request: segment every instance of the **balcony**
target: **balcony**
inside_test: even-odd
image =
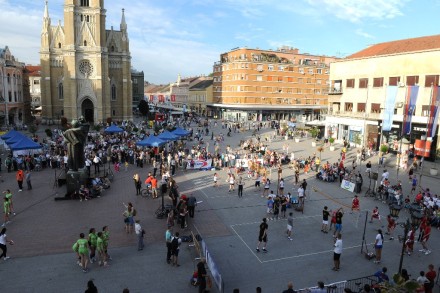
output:
[[[361,119],[374,120],[381,119],[381,113],[369,113],[361,112],[343,111],[333,111],[333,113],[331,115],[335,116],[344,117],[356,118]]]
[[[337,89],[339,88],[335,88],[331,89],[328,91],[328,95],[342,95],[343,93],[342,89],[341,88]]]

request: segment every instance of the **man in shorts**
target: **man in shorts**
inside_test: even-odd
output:
[[[255,182],[255,188],[259,190],[261,189],[260,184],[261,180],[261,176],[258,174],[257,174]]]
[[[336,215],[335,231],[333,236],[335,237],[333,238],[337,238],[340,233],[341,233],[342,229],[342,221],[343,213],[343,209],[342,207],[337,210]]]
[[[294,213],[290,212],[288,217],[287,220],[287,229],[286,234],[287,232],[287,238],[292,241],[293,239],[292,240],[291,236],[293,225],[293,214]]]
[[[423,233],[423,234],[421,242],[423,248],[419,251],[426,254],[424,255],[427,255],[431,253],[431,252],[428,248],[426,244],[429,239],[431,231],[431,226],[429,222],[427,222],[424,228]]]
[[[340,233],[339,233],[335,242],[334,247],[334,254],[333,258],[334,262],[334,266],[332,269],[335,271],[339,271],[340,267],[340,257],[342,253],[342,245],[343,247],[342,241],[342,237]]]
[[[267,253],[266,247],[267,245],[267,232],[268,228],[267,219],[263,217],[262,222],[259,227],[259,233],[258,242],[256,250],[258,252],[260,252],[260,247],[261,243],[265,243],[263,245],[263,252]]]

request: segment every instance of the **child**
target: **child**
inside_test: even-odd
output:
[[[336,223],[336,217],[337,211],[334,211],[330,210],[331,216],[332,214],[331,221],[329,231],[332,231],[333,224],[334,226]]]
[[[129,166],[128,161],[126,161],[124,165],[125,167],[125,172],[127,172],[128,168],[128,164]]]
[[[114,170],[117,172],[119,172],[119,166],[120,168],[119,162],[115,162],[114,165]]]
[[[215,173],[213,178],[214,180],[214,186],[212,187],[218,187],[218,177],[217,173]]]
[[[378,207],[377,206],[373,209],[372,214],[370,219],[370,223],[374,222],[373,221],[373,219],[378,219],[381,225],[382,225],[381,217],[379,213]]]

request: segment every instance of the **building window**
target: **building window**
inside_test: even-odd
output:
[[[357,112],[365,112],[366,107],[366,103],[357,103]]]
[[[282,82],[283,81],[283,77],[279,76],[278,78],[278,82]]]
[[[58,43],[58,48],[61,49],[61,43]]]
[[[352,112],[353,110],[353,103],[347,103],[346,101],[345,106],[345,111],[348,112]]]
[[[389,77],[389,85],[392,86],[398,86],[400,81],[400,77]]]
[[[302,93],[302,89],[300,88],[298,88],[297,91],[298,94],[301,94]]]
[[[86,46],[87,46],[87,42],[88,41],[84,40],[83,45]]]
[[[301,84],[303,83],[303,78],[298,78],[298,83]]]
[[[81,0],[80,2],[80,6],[87,7],[89,6],[89,0]]]
[[[10,85],[11,79],[10,75],[8,72],[7,77],[7,81]]]
[[[59,83],[58,88],[58,97],[61,101],[62,100],[64,99],[64,95],[63,84],[61,83]]]
[[[367,88],[368,86],[368,78],[363,78],[359,79],[359,88]]]
[[[61,110],[61,116],[64,116],[64,110]]]
[[[273,81],[273,77],[271,76],[267,76],[267,81]]]
[[[115,47],[113,46],[111,46],[111,52],[114,52],[115,51]]]
[[[426,117],[430,115],[430,105],[422,105],[422,116]]]
[[[317,84],[321,84],[322,83],[321,79],[317,79],[316,82]]]
[[[347,79],[346,82],[346,87],[349,88],[354,88],[355,82],[355,80],[353,79]]]
[[[12,102],[12,93],[10,90],[8,93],[8,98],[9,102]]]
[[[86,22],[89,22],[90,19],[88,14],[86,17]]]
[[[407,76],[406,79],[406,85],[409,86],[413,86],[419,83],[419,76]]]
[[[379,77],[381,78],[374,78],[373,81],[373,87],[383,87],[383,79],[384,81],[383,77]]]
[[[111,90],[111,100],[115,101],[116,99],[116,86],[113,84],[112,83]]]
[[[112,110],[112,115],[115,116],[116,116],[116,111],[114,110]]]
[[[293,77],[288,77],[287,80],[289,82],[293,82]]]
[[[438,86],[439,82],[439,75],[426,75],[425,78],[425,87],[431,87],[432,85],[434,86]]]
[[[40,84],[40,80],[33,80],[33,84],[37,85]]]
[[[322,69],[317,69],[317,74],[322,74]]]
[[[382,104],[379,103],[372,103],[371,106],[371,113],[381,113],[380,105]]]
[[[278,71],[284,71],[284,66],[278,66]]]
[[[268,65],[268,69],[269,71],[273,71],[274,70],[274,66],[272,65]]]
[[[311,74],[315,73],[314,72],[313,69],[308,69],[308,73]]]
[[[302,68],[300,68],[299,71],[300,74],[304,74],[304,69]]]
[[[310,84],[311,82],[311,78],[307,78],[307,84]]]

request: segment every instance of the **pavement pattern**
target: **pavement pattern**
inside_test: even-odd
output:
[[[179,256],[181,267],[172,267],[165,262],[166,250],[164,240],[166,219],[155,219],[154,212],[160,205],[160,199],[147,199],[136,196],[132,176],[137,171],[144,180],[151,168],[139,168],[130,165],[127,172],[123,168],[116,174],[110,189],[106,190],[101,198],[85,201],[55,201],[54,198],[65,193],[65,186],[54,187],[55,170],[49,169],[32,173],[33,190],[19,192],[14,173],[1,172],[1,190],[11,189],[14,195],[14,206],[16,213],[8,227],[8,238],[13,239],[16,245],[8,246],[9,261],[0,260],[0,292],[84,292],[88,279],[94,279],[100,292],[120,292],[127,287],[133,292],[197,292],[197,288],[190,286],[189,281],[197,262],[194,247],[184,243]],[[329,283],[373,274],[383,266],[387,266],[390,274],[397,271],[400,256],[401,244],[396,240],[385,240],[381,265],[366,260],[360,252],[366,212],[378,206],[384,222],[389,210],[386,204],[363,196],[368,187],[368,177],[364,176],[364,184],[360,197],[361,213],[349,214],[353,194],[340,188],[338,183],[327,183],[313,179],[315,172],[300,175],[300,179],[306,178],[308,182],[308,193],[304,213],[288,209],[294,213],[293,242],[285,237],[286,220],[269,221],[269,240],[266,254],[256,252],[258,228],[262,218],[266,216],[266,200],[261,197],[262,192],[254,189],[254,181],[245,177],[244,195],[239,199],[235,193],[227,193],[226,171],[216,171],[220,176],[218,189],[212,186],[214,171],[184,171],[179,169],[175,177],[181,193],[194,195],[200,203],[196,209],[195,218],[190,220],[188,229],[181,231],[178,226],[173,229],[184,235],[189,235],[191,231],[202,236],[217,264],[225,284],[224,292],[230,292],[235,288],[240,288],[240,292],[254,292],[257,286],[263,287],[263,292],[280,292],[287,288],[287,282],[293,281],[296,289],[315,285],[318,280]],[[109,225],[111,234],[109,251],[113,259],[109,268],[101,268],[92,263],[89,273],[84,274],[76,263],[75,255],[70,248],[81,232],[87,233],[92,226],[99,231],[105,225]],[[344,244],[340,272],[332,271],[333,235],[320,232],[322,219],[321,212],[325,204],[331,209],[343,207],[345,211],[342,234]],[[429,255],[419,254],[420,244],[415,244],[415,252],[411,257],[404,256],[404,266],[415,278],[420,270],[426,270],[429,263],[436,265],[439,255],[438,245],[440,238],[438,230],[433,229],[428,245],[433,252]],[[139,213],[137,217],[146,231],[145,240],[146,246],[143,251],[136,251],[136,235],[125,233],[122,214],[124,210],[123,204],[131,201]],[[289,143],[289,152],[294,151],[296,158],[312,155],[317,149],[311,145],[311,139],[302,139],[298,144],[291,140],[278,139],[269,143],[269,148],[281,151],[283,144]],[[251,137],[251,130],[225,137],[222,150],[228,145],[237,149],[240,140]],[[287,166],[283,166],[283,177],[285,181],[285,191],[296,195],[293,173]],[[366,226],[366,239],[370,249],[380,224],[376,222]],[[339,156],[340,146],[336,144],[336,151],[331,152],[327,147],[322,154],[322,161],[335,162]],[[438,177],[423,176],[423,185],[437,191],[440,185]],[[396,182],[395,158],[391,156],[386,162],[392,183]],[[411,188],[406,174],[401,171],[399,177],[403,183],[405,196]],[[373,169],[382,173],[383,167],[377,168],[377,157],[372,157]],[[272,189],[276,190],[276,171],[271,172]],[[219,126],[210,128],[215,134],[227,132]],[[273,129],[261,129],[263,141]],[[209,143],[209,152],[214,149],[210,136],[206,136],[205,141]],[[399,223],[410,215],[402,210]],[[397,227],[395,235],[403,234],[403,228]],[[353,157],[356,150],[351,150],[348,157]],[[215,286],[210,292],[218,292]],[[362,163],[361,171],[366,170]],[[165,197],[166,203],[171,202]]]

